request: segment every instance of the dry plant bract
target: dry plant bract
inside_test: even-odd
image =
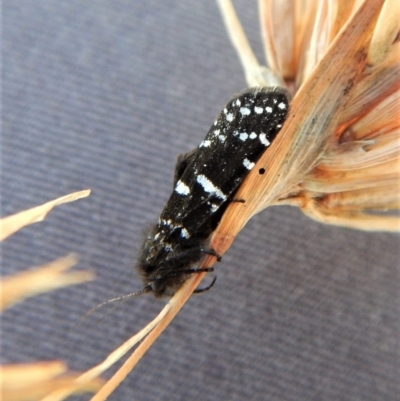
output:
[[[73,193],[72,193],[48,202],[39,206],[23,211],[13,215],[2,218],[0,222],[0,240],[3,240],[24,227],[31,224],[42,221],[53,208],[59,205],[77,200],[89,196],[91,190],[85,190]]]
[[[211,247],[221,254],[227,250],[237,234],[254,214],[272,205],[290,205],[298,207],[307,215],[320,222],[365,230],[400,231],[400,219],[396,215],[400,202],[399,186],[400,180],[399,158],[400,146],[399,96],[400,92],[400,3],[396,0],[381,0],[371,1],[259,0],[259,9],[261,28],[268,68],[259,64],[249,44],[230,0],[218,0],[226,28],[244,69],[245,76],[249,86],[285,85],[294,95],[288,119],[269,149],[246,178],[235,197],[246,199],[245,203],[231,202],[211,240]],[[193,275],[170,301],[161,314],[162,318],[154,321],[137,336],[141,338],[149,331],[147,336],[112,379],[91,400],[104,400],[119,384],[178,312],[202,279],[204,273]],[[200,267],[209,267],[215,261],[213,257],[205,257]]]
[[[103,383],[102,379],[96,378],[80,383],[75,382],[79,374],[69,372],[66,365],[59,361],[42,361],[31,363],[1,366],[0,373],[0,385],[3,401],[32,401],[42,399],[57,389],[68,389],[68,393],[89,392],[95,392]],[[66,286],[86,282],[94,278],[93,272],[85,271],[72,272],[67,271],[77,263],[77,258],[73,255],[69,255],[37,268],[7,277],[1,279],[1,308],[2,312],[16,303],[22,301],[26,298]],[[2,241],[25,226],[44,219],[48,212],[54,207],[89,195],[91,191],[87,190],[74,193],[57,199],[40,206],[0,219]]]

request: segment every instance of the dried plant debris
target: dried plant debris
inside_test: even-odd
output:
[[[85,190],[73,193],[72,193],[48,202],[39,206],[26,210],[10,216],[5,217],[0,220],[0,242],[24,227],[31,224],[42,221],[51,210],[56,206],[86,197],[90,195],[90,190]]]
[[[94,279],[94,273],[87,271],[83,271],[69,272],[68,270],[76,264],[78,260],[75,255],[68,255],[68,256],[58,259],[46,265],[38,267],[32,270],[21,272],[8,277],[2,278],[1,283],[2,290],[1,297],[1,311],[9,307],[13,304],[26,298],[67,286],[86,282]]]
[[[86,392],[95,392],[103,385],[103,380],[97,378],[82,384],[77,384],[76,380],[78,376],[76,373],[71,373],[63,363],[58,361],[44,361],[24,364],[1,366],[0,385],[2,392],[2,401],[27,401],[46,400],[51,401],[52,399],[47,396],[57,389],[68,390],[68,394],[74,394]]]
[[[52,400],[51,393],[62,390],[65,395],[87,392],[95,392],[104,384],[103,380],[97,377],[92,378],[82,381],[78,381],[78,373],[69,372],[67,366],[59,361],[43,361],[23,364],[8,364],[0,367],[0,387],[2,391],[2,401],[34,401],[43,399]],[[17,302],[21,302],[26,298],[63,287],[86,282],[94,278],[94,273],[87,271],[81,271],[73,272],[67,271],[77,263],[77,256],[69,255],[42,266],[1,279],[1,310],[3,311]],[[43,220],[51,209],[55,206],[81,198],[89,195],[90,191],[86,190],[68,195],[36,207],[2,219],[2,240],[27,225]]]

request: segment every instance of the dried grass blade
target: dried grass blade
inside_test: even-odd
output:
[[[310,202],[302,210],[304,214],[317,221],[323,223],[367,231],[379,231],[396,232],[400,231],[400,218],[393,216],[372,215],[360,212],[343,212],[339,210],[326,210],[316,203]]]
[[[393,45],[393,53],[382,63],[369,70],[366,75],[357,85],[352,96],[351,102],[349,102],[348,107],[344,110],[340,120],[340,125],[348,123],[368,113],[382,101],[389,96],[400,89],[400,42]]]
[[[397,90],[378,104],[366,115],[353,124],[349,130],[351,134],[352,139],[356,139],[358,140],[368,138],[374,138],[387,132],[390,132],[400,128],[400,117],[399,113],[400,103],[400,90]]]
[[[45,380],[48,380],[58,376],[67,371],[67,367],[63,362],[57,361],[47,361],[45,362],[38,362],[26,364],[15,364],[3,366],[1,367],[0,382],[0,389],[10,389],[37,384]]]
[[[116,373],[99,391],[90,401],[104,401],[118,386],[135,366],[144,354],[150,347],[169,324],[187,301],[206,273],[194,275],[186,282],[169,302],[160,314],[162,317],[156,326],[140,344],[134,352]],[[207,257],[201,264],[201,266],[211,266],[210,262],[213,258]]]
[[[74,201],[78,199],[86,197],[90,195],[90,190],[85,190],[76,192],[56,199],[39,206],[18,213],[1,219],[0,222],[0,241],[1,241],[13,234],[22,228],[26,226],[43,220],[46,216],[55,206]]]
[[[311,74],[315,67],[324,55],[330,43],[330,32],[332,29],[333,21],[336,11],[332,4],[332,1],[316,2],[317,7],[315,11],[316,13],[312,26],[313,30],[311,34],[309,42],[307,44],[307,48],[301,53],[303,57],[301,65],[302,66],[301,73],[301,81],[304,82]]]
[[[270,0],[259,0],[259,10],[261,33],[264,45],[264,50],[267,64],[276,76],[280,76],[285,80],[294,80],[296,73],[295,42],[297,37],[295,25],[295,9],[291,0],[276,1]]]
[[[400,128],[371,140],[347,142],[340,144],[335,144],[326,152],[318,165],[318,170],[340,171],[344,171],[357,169],[368,168],[389,162],[400,161]]]
[[[336,17],[333,26],[332,26],[330,42],[332,42],[335,37],[342,27],[351,16],[352,12],[354,12],[354,8],[355,2],[354,0],[349,0],[345,1],[336,1],[336,6],[337,8],[336,13]]]
[[[382,184],[373,188],[372,188],[342,192],[338,193],[328,194],[318,199],[318,205],[326,210],[345,211],[383,211],[398,210],[400,207],[400,192],[396,186],[391,185],[389,186]]]
[[[2,311],[8,307],[28,297],[63,287],[88,281],[94,279],[94,274],[88,271],[65,272],[77,263],[77,257],[73,255],[68,256],[58,259],[48,264],[35,269],[35,270],[20,273],[1,279],[1,301],[0,310]]]
[[[74,384],[77,375],[69,374],[65,374],[67,371],[67,366],[59,361],[49,361],[47,362],[38,362],[26,364],[7,365],[1,367],[1,374],[0,387],[2,391],[2,400],[7,401],[27,401],[38,400],[46,396],[51,392],[57,389],[61,389],[70,388],[70,393],[83,392],[94,392],[101,386],[103,380],[97,379],[79,386]]]
[[[80,386],[84,386],[97,378],[121,358],[139,342],[149,334],[160,322],[168,312],[171,307],[168,303],[155,319],[148,324],[144,328],[129,339],[108,355],[106,359],[99,364],[90,369],[75,379],[74,385],[75,387]],[[66,388],[64,389],[59,389],[53,392],[47,397],[40,401],[61,401],[71,394],[74,388]]]
[[[232,3],[230,0],[217,0],[226,28],[232,43],[237,52],[245,73],[246,80],[249,86],[262,86],[265,84],[265,80],[263,76],[263,69],[260,65],[248,41],[241,24],[238,18]]]
[[[368,57],[369,64],[375,65],[383,61],[389,52],[392,45],[400,33],[400,2],[397,0],[386,0],[379,18],[377,22],[371,42]]]
[[[312,173],[307,176],[307,179],[302,182],[301,187],[305,190],[320,193],[327,193],[344,192],[350,190],[373,188],[382,185],[392,185],[398,188],[400,183],[400,175],[399,170],[400,164],[400,160],[396,158],[395,160],[387,161],[383,163],[366,168],[356,169],[346,171],[322,170],[318,168],[314,169]]]

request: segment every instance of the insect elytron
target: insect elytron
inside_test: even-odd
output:
[[[172,296],[192,274],[214,270],[210,268],[199,268],[195,266],[206,253],[219,257],[207,244],[210,236],[217,226],[229,202],[235,201],[234,197],[235,191],[280,130],[288,112],[290,95],[285,89],[278,87],[248,88],[230,100],[219,114],[201,144],[191,152],[178,156],[174,178],[174,189],[156,225],[150,229],[143,244],[137,267],[145,286],[140,293],[151,292],[157,297]]]

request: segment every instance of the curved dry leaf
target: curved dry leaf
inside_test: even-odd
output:
[[[26,210],[10,216],[5,217],[0,220],[0,241],[1,241],[13,234],[22,228],[26,226],[43,220],[50,211],[56,206],[89,196],[91,191],[89,190],[84,190],[82,191],[76,192],[56,199],[39,206]]]
[[[66,271],[77,263],[77,257],[73,255],[70,255],[56,260],[46,265],[36,268],[35,270],[23,272],[1,279],[1,301],[0,310],[2,311],[13,304],[26,298],[32,296],[70,285],[82,283],[93,279],[95,274],[88,271],[68,272]]]

